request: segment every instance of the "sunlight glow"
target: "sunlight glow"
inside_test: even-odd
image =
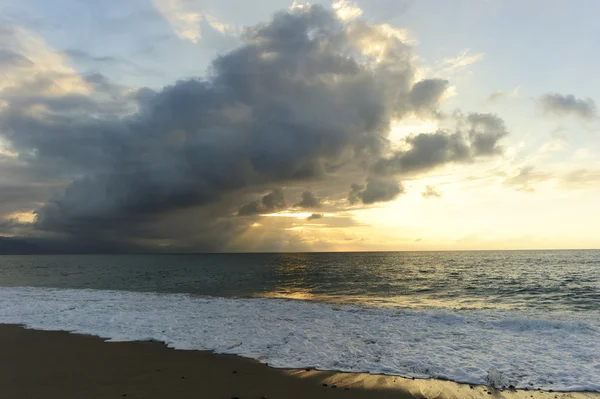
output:
[[[284,211],[282,212],[266,214],[261,215],[261,216],[266,217],[284,217],[288,218],[305,219],[311,216],[315,212],[300,212]],[[325,213],[324,212],[323,217],[330,217],[335,215],[330,213]]]
[[[20,223],[33,223],[35,219],[36,215],[33,211],[28,211],[24,212],[19,212],[13,213],[8,215],[8,219],[13,219],[19,222]]]

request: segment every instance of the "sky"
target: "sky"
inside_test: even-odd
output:
[[[0,236],[57,252],[225,252],[451,250],[600,248],[600,117],[596,102],[600,95],[600,80],[593,78],[600,68],[600,27],[595,20],[600,6],[595,0],[460,0],[254,1],[226,0],[0,0]]]

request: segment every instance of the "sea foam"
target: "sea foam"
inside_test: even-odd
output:
[[[389,374],[421,378],[441,378],[461,382],[571,391],[600,391],[600,312],[535,314],[519,311],[464,310],[456,311],[428,309],[373,308],[276,299],[202,297],[179,294],[162,294],[116,291],[18,287],[0,289],[0,323],[23,324],[29,328],[44,330],[62,330],[99,336],[114,341],[155,340],[164,342],[170,347],[187,350],[207,350],[253,358],[275,367],[288,368],[314,367],[318,369]]]

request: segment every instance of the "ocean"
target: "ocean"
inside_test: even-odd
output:
[[[0,256],[0,323],[23,324],[32,329],[63,330],[100,336],[110,341],[159,340],[174,348],[208,350],[253,358],[275,367],[300,368],[378,373],[420,378],[439,378],[475,384],[561,391],[600,391],[600,251],[507,251],[262,254]]]

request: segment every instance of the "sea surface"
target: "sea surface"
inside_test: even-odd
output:
[[[254,358],[271,366],[379,373],[421,378],[440,378],[469,383],[571,391],[600,391],[600,251],[514,251],[258,254],[12,256],[0,256],[0,323],[19,323],[35,329],[64,330],[100,336],[112,341],[149,340],[163,341],[173,348],[209,350]]]

